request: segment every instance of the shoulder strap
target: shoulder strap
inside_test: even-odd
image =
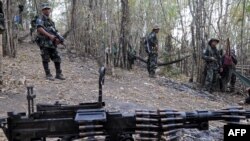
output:
[[[210,56],[214,56],[211,46],[208,46],[209,57]]]

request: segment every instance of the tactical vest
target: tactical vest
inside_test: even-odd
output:
[[[51,48],[55,48],[55,46],[54,46],[52,41],[47,37],[43,35],[39,34],[38,35],[36,39],[36,43],[37,41],[38,46],[43,47]],[[39,19],[41,19],[43,21],[43,25],[46,31],[46,28],[52,27],[55,28],[55,23],[49,18],[44,17],[46,16],[40,16]]]
[[[219,55],[217,49],[215,53],[210,45],[208,48],[210,58],[211,57],[215,57],[217,60]]]
[[[219,60],[219,58],[220,60],[219,55],[217,48],[215,53],[211,46],[208,46],[208,50],[209,54],[208,52],[209,57],[213,57]],[[207,62],[208,67],[211,67],[216,70],[217,69],[221,66],[220,65],[218,61],[215,62],[211,61],[212,62]]]
[[[151,32],[148,36],[147,35],[144,42],[144,46],[147,53],[151,52],[152,53],[157,53],[158,52],[158,48],[157,47],[158,41],[157,36],[155,35],[153,35],[156,36],[156,39],[153,41],[156,43],[154,43],[150,41],[151,39],[149,38],[153,38],[150,36],[153,36],[152,34],[156,34]]]

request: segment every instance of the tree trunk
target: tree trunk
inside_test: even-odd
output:
[[[197,65],[196,52],[195,38],[194,27],[194,21],[192,21],[191,26],[191,32],[192,38],[191,45],[193,49],[192,63],[191,66],[192,64],[191,72],[191,76],[189,81],[192,82],[194,81],[194,77],[195,65]]]
[[[204,63],[202,59],[202,51],[206,46],[204,36],[204,25],[205,27],[204,18],[204,1],[196,0],[196,4],[195,8],[196,14],[196,43],[198,64],[197,71],[197,82],[201,83],[203,79],[204,75],[203,76],[204,67]]]
[[[0,34],[0,92],[2,92],[3,82],[3,63],[2,65],[3,61],[2,63],[3,58],[3,54],[2,41],[2,34]]]
[[[71,27],[70,27],[72,30],[72,36],[71,40],[73,44],[73,47],[77,48],[76,47],[76,41],[77,43],[76,39],[76,35],[77,37],[76,32],[76,0],[72,0],[71,3],[71,9],[72,7],[71,12]]]
[[[130,33],[129,28],[130,20],[129,9],[128,0],[121,0],[122,10],[121,26],[120,41],[122,52],[122,60],[119,61],[121,61],[120,63],[122,64],[120,64],[122,68],[128,68],[127,54],[129,42],[129,35]]]
[[[13,19],[16,12],[17,14],[17,8],[16,1],[9,0],[5,0],[4,5],[4,9],[6,22],[5,27],[6,25],[6,31],[4,32],[3,45],[3,55],[6,56],[12,57],[16,57],[16,53],[17,37],[17,28],[14,26],[13,21]]]
[[[244,62],[244,58],[245,54],[243,48],[243,39],[244,29],[245,15],[246,1],[247,0],[244,0],[243,3],[243,14],[242,15],[243,19],[242,17],[241,31],[241,43],[240,48],[241,46],[240,51],[241,49],[240,53],[241,51],[240,63],[242,66],[241,71],[242,75],[244,72],[243,68]]]

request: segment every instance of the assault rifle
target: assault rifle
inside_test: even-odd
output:
[[[47,27],[49,28],[45,28],[45,32],[46,31],[51,34],[55,36],[60,42],[60,44],[62,44],[65,48],[64,39],[65,41],[64,37],[59,34],[56,29],[52,27]],[[54,41],[52,41],[55,46],[57,46]]]
[[[37,104],[35,112],[34,105],[34,100],[35,96],[33,93],[33,87],[28,87],[28,93],[27,97],[28,103],[28,114],[24,113],[19,113],[9,112],[7,118],[0,120],[0,125],[9,141],[45,141],[49,138],[59,138],[63,141],[71,141],[75,139],[97,140],[114,141],[132,141],[136,140],[147,141],[174,140],[179,137],[178,136],[177,132],[183,128],[196,128],[200,130],[208,130],[209,126],[209,121],[224,121],[230,124],[241,124],[240,121],[250,118],[250,111],[247,111],[240,107],[235,107],[214,111],[205,111],[181,112],[173,110],[136,110],[134,114],[123,114],[120,112],[111,112],[104,109],[104,102],[102,102],[102,87],[104,80],[105,68],[100,69],[99,88],[99,95],[98,102],[94,103],[84,103],[77,105],[64,105],[57,102],[53,105],[43,104]]]

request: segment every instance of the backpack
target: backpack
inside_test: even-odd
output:
[[[32,18],[34,19],[31,19],[30,26],[31,24],[30,32],[31,40],[33,43],[37,42],[38,39],[36,29],[36,22],[39,16],[37,15]]]
[[[36,22],[39,16],[37,14],[36,16],[34,16],[33,20],[32,18],[30,25],[31,23],[31,28],[34,29],[36,29]]]

